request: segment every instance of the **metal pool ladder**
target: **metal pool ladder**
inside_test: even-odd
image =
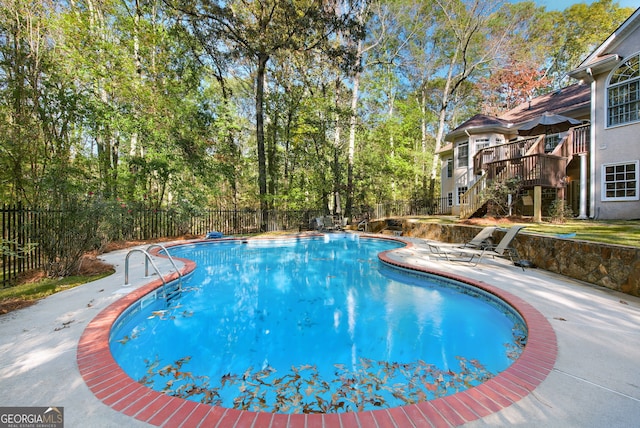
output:
[[[146,250],[140,249],[133,249],[128,252],[125,259],[125,285],[129,285],[129,258],[132,253],[139,252],[143,253],[145,257],[145,277],[149,277],[149,264],[150,262],[155,271],[162,281],[163,285],[163,296],[167,302],[168,302],[177,297],[181,294],[182,288],[181,289],[182,276],[173,259],[166,248],[160,244],[151,244]],[[171,263],[178,275],[178,280],[176,284],[168,288],[167,284],[164,278],[160,273],[158,268],[149,252],[153,248],[158,247],[162,249]]]

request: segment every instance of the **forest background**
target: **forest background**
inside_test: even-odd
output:
[[[224,209],[300,210],[326,208],[339,193],[347,218],[378,202],[400,200],[428,201],[437,197],[440,165],[436,155],[447,131],[478,112],[497,116],[531,97],[574,83],[565,76],[634,11],[610,0],[573,5],[562,11],[548,11],[532,2],[499,2],[488,0],[264,0],[260,1],[166,0],[0,0],[0,203],[58,208],[82,205],[106,209],[131,205],[195,212],[212,207]]]

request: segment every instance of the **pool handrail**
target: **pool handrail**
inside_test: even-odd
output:
[[[163,290],[164,298],[166,298],[166,282],[164,278],[160,273],[158,268],[152,258],[150,254],[143,249],[135,248],[130,250],[127,254],[125,258],[125,286],[129,284],[128,278],[128,274],[129,258],[132,253],[136,252],[140,252],[144,254],[145,258],[145,267],[147,267],[147,262],[150,261],[156,273],[162,281],[163,285]],[[148,276],[148,273],[145,269],[145,276]]]
[[[173,267],[177,273],[180,281],[182,280],[182,275],[166,247],[164,245],[155,243],[157,244],[152,244],[147,247],[146,252],[150,254],[150,250],[157,247],[163,250],[165,254],[171,263]],[[145,276],[148,276],[148,263],[149,262],[145,261]]]

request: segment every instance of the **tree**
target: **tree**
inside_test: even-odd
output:
[[[69,78],[69,70],[59,66],[57,58],[65,53],[60,45],[61,37],[52,24],[55,20],[50,13],[56,5],[51,1],[31,2],[20,0],[3,0],[0,4],[0,177],[3,191],[0,196],[3,201],[33,203],[62,202],[67,192],[79,188],[81,175],[73,164],[72,157],[77,139],[73,131],[81,114],[80,95]]]
[[[442,46],[438,47],[443,63],[444,83],[439,99],[437,132],[435,138],[435,153],[437,154],[442,145],[449,105],[462,85],[477,71],[491,62],[499,53],[505,36],[508,32],[508,27],[500,26],[498,34],[491,34],[492,26],[492,14],[495,10],[488,3],[483,3],[478,0],[469,1],[449,0],[436,0],[442,14],[441,29],[437,31],[437,36],[443,40]],[[438,155],[434,156],[431,170],[429,195],[433,195],[438,168]]]
[[[188,18],[194,33],[201,36],[200,40],[203,45],[212,45],[225,44],[220,50],[221,54],[249,60],[255,69],[255,116],[258,165],[258,179],[261,207],[263,212],[262,229],[266,231],[268,201],[267,182],[267,162],[265,146],[264,119],[264,88],[268,62],[276,54],[282,52],[296,53],[301,51],[318,50],[327,52],[330,58],[337,58],[341,55],[349,56],[343,45],[336,49],[327,42],[338,33],[359,34],[359,27],[352,17],[350,7],[343,12],[332,3],[319,0],[303,0],[282,2],[277,0],[243,2],[239,1],[214,1],[210,0],[188,1],[180,1],[164,0],[168,4],[180,11]]]
[[[105,200],[121,199],[142,202],[150,206],[159,207],[173,200],[173,195],[202,197],[200,180],[212,181],[215,176],[207,151],[211,113],[208,109],[201,86],[204,67],[191,52],[192,38],[183,28],[173,25],[156,0],[100,1],[85,0],[68,3],[55,9],[53,25],[60,37],[58,48],[63,54],[58,57],[56,70],[67,70],[65,78],[78,95],[81,116],[77,117],[73,127],[78,145],[75,158],[83,176],[83,192],[95,194]]]
[[[346,194],[347,215],[357,206],[410,195],[433,198],[438,162],[436,155],[447,129],[480,110],[483,98],[485,112],[498,113],[553,85],[562,84],[562,76],[632,12],[606,0],[549,12],[531,2],[497,4],[482,0],[323,1],[319,0],[266,1],[166,0],[0,0],[0,177],[2,202],[70,204],[91,194],[105,201],[125,201],[160,207],[212,204],[235,208],[261,206],[266,219],[267,208],[325,208],[337,191]]]
[[[560,13],[551,13],[553,24],[553,41],[547,53],[549,59],[548,70],[548,75],[553,79],[555,87],[561,87],[566,85],[566,77],[568,72],[578,66],[581,61],[601,43],[628,17],[635,11],[631,8],[621,8],[618,3],[611,0],[599,0],[590,4],[582,3],[573,4]]]
[[[430,164],[429,160],[434,152],[434,137],[435,131],[433,125],[437,108],[433,103],[437,99],[432,94],[439,92],[438,84],[441,64],[438,57],[439,53],[437,47],[439,41],[434,35],[439,26],[438,22],[437,5],[434,1],[426,2],[417,2],[413,0],[408,0],[398,11],[398,21],[400,25],[398,32],[403,40],[404,49],[402,53],[403,61],[399,64],[398,71],[401,81],[411,81],[410,90],[419,114],[420,141],[414,155],[417,168],[414,178],[414,196],[425,200],[434,196],[427,193]]]
[[[552,82],[547,73],[547,59],[546,50],[553,42],[554,34],[555,12],[549,13],[545,11],[544,7],[538,7],[532,1],[516,3],[507,3],[495,13],[495,20],[515,24],[510,27],[510,33],[503,43],[502,49],[504,53],[498,56],[490,66],[488,75],[482,77],[478,82],[482,93],[483,100],[482,105],[483,113],[498,116],[503,112],[512,108],[536,96],[546,92],[551,88]]]
[[[502,112],[510,110],[543,92],[549,87],[551,80],[545,77],[545,71],[540,69],[538,65],[530,63],[519,62],[512,60],[503,67],[492,72],[490,76],[482,78],[479,83],[482,89],[484,95],[483,100],[483,113],[496,116],[499,116]]]

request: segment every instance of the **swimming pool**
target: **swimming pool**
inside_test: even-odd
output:
[[[382,407],[392,407],[444,396],[483,382],[508,367],[520,353],[525,327],[518,313],[490,294],[443,278],[403,272],[378,262],[378,253],[405,245],[391,240],[357,239],[354,235],[333,234],[320,238],[286,240],[217,242],[170,248],[171,255],[195,260],[199,268],[183,282],[184,293],[167,307],[163,299],[142,299],[122,314],[112,328],[110,347],[115,358],[131,377],[168,394],[240,409],[286,412],[362,411]],[[266,384],[279,386],[266,393]],[[367,389],[375,392],[364,397]]]

